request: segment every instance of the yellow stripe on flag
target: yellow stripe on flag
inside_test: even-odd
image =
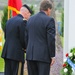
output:
[[[14,11],[18,14],[21,12],[19,11],[15,8],[10,6],[8,6],[9,11],[10,10],[13,10]]]

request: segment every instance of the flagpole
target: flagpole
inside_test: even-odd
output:
[[[8,21],[10,17],[10,9],[8,7]]]

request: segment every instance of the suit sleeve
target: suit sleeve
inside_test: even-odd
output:
[[[22,46],[25,50],[26,47],[25,42],[25,26],[27,21],[23,21],[19,27],[19,31],[20,35],[19,34],[20,38],[20,41],[22,45]]]
[[[28,33],[27,26],[26,24],[25,35],[25,41],[26,47],[27,49],[28,39]]]
[[[4,30],[4,38],[6,41],[6,27]]]
[[[47,26],[47,36],[48,46],[50,57],[51,59],[51,57],[55,57],[55,33],[56,35],[55,26],[55,22],[53,18],[51,18]]]
[[[6,29],[7,21],[5,26],[4,33],[4,38],[6,41]]]

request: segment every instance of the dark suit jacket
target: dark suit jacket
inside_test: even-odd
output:
[[[16,15],[18,16],[12,18],[7,21],[5,31],[5,43],[3,48],[2,57],[2,58],[6,58],[20,61],[24,62],[24,56],[25,42],[24,38],[25,30],[25,25],[27,21],[25,19],[24,21],[22,15],[18,14],[20,15]]]
[[[26,41],[27,45],[26,54],[27,52],[26,56],[26,59],[29,60],[34,60],[46,62],[50,63],[50,61],[51,57],[55,57],[55,22],[53,18],[49,17],[43,12],[42,11],[33,16],[28,20],[26,28],[27,28],[26,35],[27,41],[26,39],[27,43]]]

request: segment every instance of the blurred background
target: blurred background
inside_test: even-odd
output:
[[[51,16],[54,17],[54,18],[56,22],[56,56],[57,60],[56,58],[56,64],[53,65],[55,66],[53,66],[51,71],[51,75],[62,75],[60,73],[61,67],[62,69],[63,57],[63,50],[64,36],[64,0],[49,0],[52,1],[53,5],[53,8]],[[2,23],[2,16],[4,15],[3,12],[4,9],[7,5],[8,7],[8,0],[0,0],[0,73],[1,71],[0,75],[1,75],[2,72],[4,72],[4,62],[2,58],[1,59],[1,54],[3,46],[5,40],[4,39],[4,33],[1,26],[2,26],[1,23],[2,25],[1,21]],[[39,10],[40,1],[42,0],[22,0],[22,4],[28,4],[29,6],[33,6],[34,14],[35,14],[40,11]],[[55,70],[55,74],[54,72]]]

